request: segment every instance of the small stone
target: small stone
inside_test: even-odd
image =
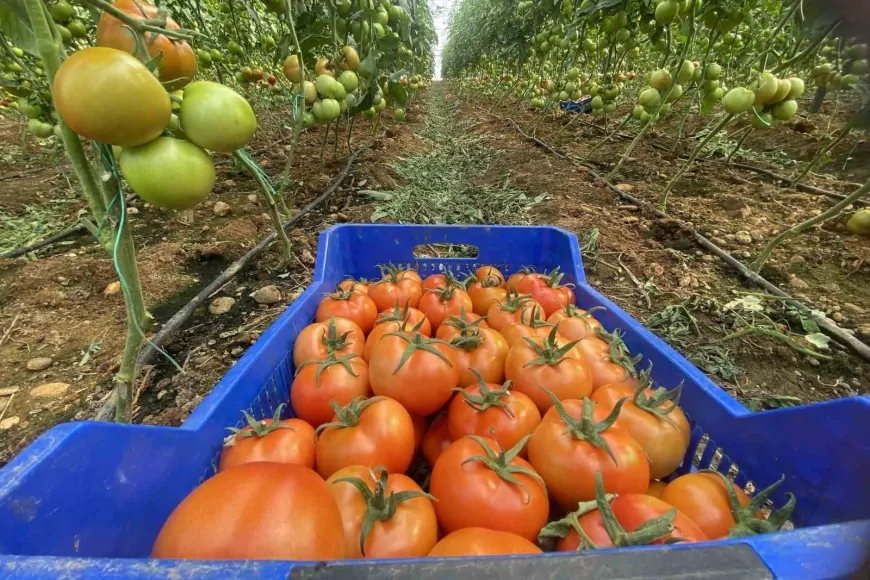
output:
[[[244,349],[241,347],[236,347],[232,349],[230,354],[235,358],[239,358],[244,352]]]
[[[752,255],[751,253],[747,251],[744,251],[740,253],[741,257],[745,259],[750,259]]]
[[[343,213],[337,213],[336,216],[336,221],[341,222],[349,222],[350,218],[347,214]]]
[[[221,315],[227,313],[232,308],[236,301],[233,297],[219,297],[214,299],[209,306],[209,312],[214,315]]]
[[[724,247],[727,243],[724,239],[716,237],[715,237],[711,239],[712,243],[720,247]]]
[[[139,212],[138,208],[134,207],[128,207],[127,210],[127,214],[130,215],[135,215],[139,213]]]
[[[625,216],[627,217],[623,217],[623,222],[627,224],[629,224],[636,223],[640,221],[640,218],[636,216]]]
[[[764,240],[765,239],[765,235],[760,231],[756,230],[753,230],[749,232],[751,239],[755,242],[760,242]]]
[[[749,232],[743,231],[739,231],[733,236],[736,243],[747,245],[753,243],[753,239]]]
[[[811,366],[820,366],[820,362],[815,358],[811,358],[813,357],[809,358],[809,362]]]
[[[744,219],[748,218],[751,214],[751,208],[747,207],[743,207],[738,209],[732,210],[726,210],[726,215],[732,218],[740,219]]]
[[[41,371],[46,369],[53,364],[53,359],[46,357],[37,357],[29,360],[26,364],[27,369],[31,371]]]
[[[10,430],[13,426],[20,424],[20,417],[16,416],[12,416],[14,417],[9,417],[0,421],[0,431]]]
[[[870,324],[864,324],[858,327],[858,334],[864,338],[870,338]]]
[[[30,398],[54,398],[65,394],[68,390],[70,386],[69,384],[61,382],[55,382],[53,383],[48,383],[40,385],[34,388],[29,393]]]
[[[789,264],[802,264],[806,262],[806,261],[802,256],[798,255],[793,255],[789,260]]]
[[[851,313],[860,315],[866,313],[866,309],[850,303],[843,303],[843,309]]]
[[[304,264],[309,265],[315,265],[315,259],[312,253],[308,249],[303,249],[301,253],[301,260]]]
[[[741,197],[731,196],[724,199],[722,203],[723,208],[729,211],[736,210],[747,207],[746,203]]]
[[[220,217],[224,217],[228,215],[231,211],[231,207],[226,203],[222,201],[217,201],[213,207],[213,211],[216,216]]]
[[[625,192],[629,192],[633,191],[633,185],[622,183],[615,185],[616,189],[618,189]]]
[[[168,396],[168,391],[164,389],[165,390],[161,390],[157,395],[157,400],[162,400],[167,394]]]
[[[809,285],[804,281],[796,276],[792,275],[789,281],[789,285],[793,288],[800,289],[808,289]]]
[[[258,304],[263,304],[265,305],[277,303],[281,300],[281,294],[278,288],[273,285],[260,288],[250,295]]]
[[[104,296],[110,296],[118,294],[121,290],[121,286],[119,281],[116,281],[109,284],[104,288],[103,293]]]
[[[258,199],[258,198],[257,194],[251,194],[247,196],[248,201],[253,203],[257,203]]]
[[[705,255],[701,256],[701,260],[708,263],[713,263],[717,261],[717,257],[713,255],[709,254],[703,254]]]
[[[644,272],[645,276],[649,278],[658,277],[664,275],[665,271],[661,265],[656,263],[652,263],[644,268]]]
[[[836,322],[840,323],[844,322],[845,318],[845,316],[840,312],[834,312],[831,316],[832,320]]]
[[[837,294],[841,293],[841,290],[838,284],[834,282],[831,282],[823,286],[824,289],[833,294]]]
[[[0,388],[0,397],[4,397],[12,395],[16,393],[21,389],[17,386],[6,387]]]
[[[234,181],[230,179],[228,179],[223,182],[223,185],[228,188],[232,188],[236,185]]]

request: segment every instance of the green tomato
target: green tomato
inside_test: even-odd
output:
[[[669,24],[674,21],[678,13],[680,7],[678,2],[675,0],[664,0],[657,5],[655,11],[655,19],[658,24],[665,25]]]
[[[716,80],[720,78],[722,73],[722,69],[721,65],[713,63],[707,66],[706,70],[704,72],[706,80]]]
[[[785,100],[775,105],[771,112],[774,118],[781,121],[786,121],[791,119],[798,111],[798,103],[794,100]]]
[[[591,104],[591,106],[595,109],[599,109],[603,108],[604,104],[604,102],[601,96],[596,96],[592,99]]]
[[[197,58],[199,62],[202,66],[207,66],[205,67],[211,66],[212,62],[212,58],[210,52],[201,49],[196,51]]]
[[[847,227],[848,231],[854,234],[867,236],[870,235],[870,209],[863,209],[854,213],[847,222]]]
[[[672,103],[676,101],[683,96],[683,88],[681,84],[675,84],[673,88],[666,101],[668,103]]]
[[[213,189],[216,177],[213,162],[206,151],[191,142],[167,137],[159,137],[147,144],[123,149],[119,161],[121,172],[131,189],[147,202],[157,207],[175,210],[181,210],[193,208],[205,199]]]
[[[703,83],[703,89],[705,93],[710,93],[716,90],[720,87],[720,80],[708,80]]]
[[[64,23],[70,20],[73,15],[73,8],[69,2],[63,0],[54,4],[53,4],[48,7],[49,12],[53,20],[58,23]]]
[[[650,87],[641,92],[638,98],[639,105],[644,109],[648,111],[654,110],[661,103],[661,96],[658,90]]]
[[[229,87],[210,81],[199,81],[189,84],[184,90],[184,97],[179,113],[181,124],[189,140],[205,149],[221,152],[232,152],[247,145],[253,138],[257,128],[257,120],[252,108],[244,97]]]
[[[734,115],[746,112],[751,110],[756,99],[755,93],[748,89],[741,87],[737,87],[728,92],[723,98],[722,102],[723,108],[728,114]]]
[[[87,36],[87,28],[81,20],[72,20],[67,25],[67,27],[74,38],[83,38]]]
[[[50,124],[43,122],[38,119],[29,119],[27,126],[29,132],[39,138],[47,138],[53,135],[54,127]]]
[[[312,112],[306,111],[303,116],[303,128],[308,129],[312,128],[312,127],[316,126],[317,122],[316,118]]]
[[[362,112],[364,118],[368,120],[372,120],[376,117],[378,112],[377,111],[374,107],[370,107],[370,108]]]
[[[209,53],[213,62],[222,62],[223,58],[222,53],[217,49],[210,49]]]
[[[406,117],[406,115],[405,110],[401,108],[398,108],[394,110],[394,120],[398,122],[400,122],[405,121]]]
[[[681,84],[685,84],[691,81],[693,77],[695,69],[694,64],[688,60],[684,60],[677,75],[677,82]]]
[[[634,108],[632,112],[632,117],[636,120],[640,120],[645,112],[645,110],[643,106],[639,104],[634,107]]]
[[[773,115],[767,112],[760,112],[756,111],[755,114],[750,116],[750,124],[756,129],[761,130],[765,130],[773,126],[775,122]]]
[[[790,91],[787,96],[787,99],[796,99],[803,95],[805,88],[805,83],[801,78],[797,77],[792,77],[788,79],[791,87]]]
[[[388,11],[381,8],[375,14],[373,18],[373,22],[382,26],[388,25],[389,19],[389,15]]]
[[[227,46],[227,50],[232,54],[239,56],[243,55],[243,49],[238,43],[234,41],[230,41]]]
[[[614,102],[609,102],[605,104],[603,108],[605,113],[611,113],[615,111],[618,105]]]
[[[61,38],[64,43],[68,43],[72,40],[73,36],[71,31],[65,26],[58,24],[56,28],[60,34]]]
[[[359,84],[359,79],[357,75],[353,71],[347,70],[342,72],[338,79],[340,83],[345,89],[348,93],[352,92],[358,88]]]
[[[670,86],[672,79],[670,72],[665,69],[658,69],[651,75],[649,85],[654,88],[660,91],[664,91]]]

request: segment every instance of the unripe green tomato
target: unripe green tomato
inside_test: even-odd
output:
[[[681,84],[685,84],[692,80],[694,74],[695,68],[692,62],[688,60],[684,60],[677,75],[677,82]]]
[[[791,89],[786,98],[794,100],[798,98],[804,94],[805,88],[805,83],[801,78],[797,77],[790,77],[789,81]]]
[[[678,13],[680,7],[678,2],[675,0],[663,0],[656,5],[655,14],[655,19],[658,24],[663,25],[667,25],[674,21]]]
[[[670,113],[672,106],[670,103],[666,103],[661,106],[659,113],[659,117],[664,117],[668,114]]]
[[[657,70],[651,75],[649,85],[654,88],[662,92],[670,86],[672,79],[670,72],[664,69]]]
[[[720,84],[720,80],[708,80],[703,83],[703,89],[705,93],[710,93],[714,91],[719,88]]]
[[[38,138],[47,138],[53,135],[54,130],[53,126],[38,119],[30,119],[27,125],[28,131]]]
[[[645,111],[644,107],[639,104],[634,107],[634,108],[632,112],[632,117],[636,120],[640,120]]]
[[[617,43],[624,43],[630,39],[631,35],[630,31],[626,28],[622,28],[616,32],[614,37]]]
[[[847,227],[848,231],[854,234],[863,235],[865,236],[870,235],[870,209],[863,209],[854,213],[847,222]]]
[[[394,120],[398,122],[402,122],[406,120],[406,115],[405,110],[401,108],[398,108],[394,110]]]
[[[604,105],[604,109],[605,113],[611,113],[615,111],[618,105],[614,102],[609,102]]]
[[[599,108],[595,108],[593,107],[591,111],[592,116],[603,116],[604,112],[604,111],[603,107]]]
[[[722,73],[722,69],[721,65],[713,63],[707,66],[704,73],[706,80],[716,80],[720,78]]]
[[[761,111],[757,111],[750,115],[750,124],[756,129],[765,130],[773,126],[775,122],[773,115],[770,113]]]
[[[853,86],[858,83],[859,79],[857,75],[853,74],[842,75],[841,86],[845,87],[849,87]]]
[[[596,96],[591,100],[591,105],[594,109],[598,109],[603,108],[604,104],[604,102],[601,96]]]
[[[777,91],[773,98],[771,99],[770,103],[778,103],[782,101],[787,98],[790,93],[791,89],[791,84],[789,80],[783,79],[779,79],[779,86]]]
[[[770,103],[773,98],[779,89],[779,81],[772,73],[764,72],[757,82],[758,89],[754,89],[756,98],[754,105],[758,106]]]
[[[748,89],[741,87],[737,87],[728,92],[723,98],[722,102],[723,108],[728,114],[734,115],[746,112],[751,110],[756,99],[755,93]]]
[[[668,103],[672,103],[676,101],[683,96],[683,88],[681,84],[675,84],[671,92],[666,101]]]
[[[775,105],[771,112],[774,118],[778,120],[785,121],[789,120],[798,112],[798,103],[794,100],[785,100]]]
[[[650,87],[641,92],[638,98],[638,104],[648,111],[654,110],[661,103],[661,97],[660,93],[657,89]]]

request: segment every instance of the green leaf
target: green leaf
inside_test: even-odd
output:
[[[26,13],[23,3],[19,0],[4,0],[0,5],[0,31],[16,46],[28,53],[34,56],[38,56],[35,36]]]
[[[287,32],[280,40],[277,44],[274,61],[275,66],[282,64],[289,54],[292,41],[292,36]]]
[[[805,335],[805,339],[811,344],[815,346],[820,349],[826,350],[829,349],[829,343],[831,342],[831,338],[824,334],[820,333]]]
[[[407,104],[408,98],[408,94],[406,89],[400,83],[394,82],[390,82],[390,92],[399,104],[403,107]]]

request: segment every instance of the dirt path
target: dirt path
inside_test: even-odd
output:
[[[60,422],[92,418],[108,394],[123,344],[125,322],[123,304],[109,258],[83,235],[42,251],[35,257],[0,261],[0,403],[4,429],[0,429],[0,466],[46,429]],[[369,145],[344,183],[324,206],[305,217],[289,234],[296,247],[296,262],[286,271],[275,270],[280,253],[275,245],[214,296],[237,300],[228,313],[217,316],[202,308],[164,348],[186,370],[182,375],[162,357],[153,368],[143,369],[133,420],[143,423],[178,425],[229,368],[311,280],[319,232],[330,225],[348,221],[370,221],[372,201],[356,192],[361,189],[390,187],[394,179],[390,163],[398,157],[423,150],[416,133],[423,125],[424,103],[411,105],[407,124],[382,123],[376,141],[370,122],[357,121],[352,146]],[[226,155],[216,156],[219,183],[211,197],[190,213],[165,212],[136,200],[130,206],[147,306],[156,321],[147,334],[151,334],[223,270],[271,231],[271,222],[258,201],[255,182]],[[14,248],[74,224],[77,212],[85,206],[62,156],[29,139],[23,143],[14,125],[7,122],[0,133],[0,155],[14,160],[0,178],[0,208],[5,212],[4,231],[18,236],[15,241],[3,239]],[[309,203],[345,165],[344,127],[335,159],[330,141],[323,170],[319,161],[322,129],[304,134],[296,158],[293,190],[286,197],[292,211]],[[262,115],[257,140],[247,149],[274,181],[280,177],[289,145],[289,116],[275,110]],[[257,304],[250,295],[263,286],[276,286],[282,298],[270,305]],[[218,200],[229,205],[229,213],[218,215],[213,209]]]

